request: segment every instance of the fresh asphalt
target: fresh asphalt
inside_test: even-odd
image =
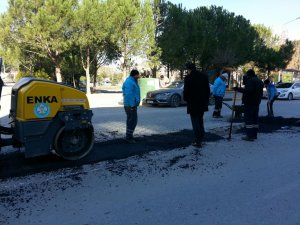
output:
[[[193,135],[192,130],[183,130],[179,132],[157,135],[146,136],[137,138],[135,144],[129,144],[123,139],[116,139],[108,141],[96,143],[88,156],[80,160],[74,161],[67,161],[54,154],[27,159],[25,159],[24,154],[20,152],[16,152],[0,156],[0,179],[10,178],[12,177],[23,176],[41,172],[51,171],[63,168],[79,167],[85,164],[91,164],[103,161],[121,159],[136,155],[141,155],[153,151],[165,151],[177,148],[184,148],[190,145]],[[216,134],[210,133],[206,133],[205,142],[213,142],[224,138]]]
[[[24,154],[20,152],[16,152],[9,154],[1,155],[0,160],[0,179],[4,179],[8,178],[28,175],[41,172],[52,171],[64,168],[75,168],[87,164],[91,164],[103,161],[122,159],[137,155],[141,155],[153,151],[166,151],[178,148],[185,148],[190,145],[193,135],[192,130],[183,130],[181,131],[172,133],[147,136],[137,138],[137,143],[133,144],[129,144],[122,139],[117,139],[95,143],[93,148],[89,155],[80,160],[74,161],[67,161],[54,154],[27,159],[25,159]],[[268,133],[283,129],[288,129],[294,126],[300,127],[300,118],[290,118],[274,117],[276,118],[260,117],[260,132],[264,133]],[[214,133],[206,133],[204,142],[214,142],[226,138]],[[243,132],[243,129],[240,129],[236,132]]]

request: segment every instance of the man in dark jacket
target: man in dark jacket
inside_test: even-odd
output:
[[[244,140],[249,141],[253,141],[257,138],[258,126],[259,128],[258,121],[259,107],[263,93],[263,82],[256,76],[254,71],[251,69],[247,71],[244,82],[245,87],[244,88],[240,88],[236,87],[234,89],[239,92],[243,93],[243,102],[245,107],[244,116],[245,123],[246,127],[246,136],[241,138]]]
[[[187,75],[184,81],[184,88],[183,97],[187,104],[187,113],[190,114],[193,129],[195,138],[195,142],[192,143],[193,146],[198,147],[202,147],[202,141],[205,133],[203,120],[204,112],[208,110],[208,106],[210,94],[210,90],[209,83],[207,75],[203,73],[196,70],[195,64],[191,63],[187,63],[186,66],[187,71]]]

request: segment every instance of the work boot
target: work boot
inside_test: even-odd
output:
[[[220,111],[216,112],[218,111],[214,111],[213,116],[213,118],[222,118],[224,117],[220,115]]]
[[[130,144],[134,144],[137,142],[132,138],[125,138],[125,141]]]
[[[252,141],[250,142],[254,141],[254,138],[251,138],[247,136],[242,137],[242,140],[249,141]]]
[[[219,110],[217,113],[216,111],[214,118],[222,118],[224,117],[220,115],[221,112]]]
[[[217,112],[215,110],[213,113],[213,118],[217,118]]]
[[[191,145],[198,148],[202,148],[202,143],[200,142],[193,142]]]

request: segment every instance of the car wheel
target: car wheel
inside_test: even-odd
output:
[[[174,96],[171,96],[170,101],[170,106],[173,107],[178,107],[180,104],[180,100],[181,102],[180,96],[176,95],[172,95]]]
[[[290,93],[288,95],[288,100],[293,100],[293,95],[294,94]]]

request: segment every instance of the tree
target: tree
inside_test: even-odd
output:
[[[296,40],[298,41],[294,41],[295,51],[290,62],[287,67],[290,69],[295,69],[300,70],[300,40]]]
[[[149,56],[149,63],[152,73],[153,77],[156,77],[156,73],[159,65],[160,65],[160,62],[161,50],[158,43],[158,39],[163,25],[163,18],[165,15],[167,10],[167,5],[164,0],[153,0],[152,5],[153,14],[153,18],[155,25],[154,34],[155,42],[153,46],[152,47],[152,51]]]
[[[62,81],[61,68],[61,55],[71,46],[71,40],[72,30],[70,26],[70,21],[73,20],[73,10],[76,6],[77,2],[76,0],[54,0],[50,1],[42,0],[11,0],[9,3],[9,7],[6,15],[8,18],[10,31],[10,36],[16,45],[18,45],[20,49],[33,50],[32,55],[37,54],[42,55],[45,57],[49,57],[55,66],[56,81],[60,82]]]
[[[161,33],[158,38],[158,42],[159,46],[162,50],[161,59],[162,63],[172,70],[178,69],[180,70],[184,64],[188,59],[187,51],[186,46],[187,24],[187,19],[188,13],[180,6],[182,5],[177,6],[170,3],[168,3],[166,11],[166,16],[164,19],[163,24],[161,28]]]
[[[215,67],[235,66],[248,61],[251,55],[256,34],[255,30],[251,26],[250,22],[241,16],[236,16],[221,7],[212,6],[210,7],[201,7],[188,11],[179,6],[169,4],[167,15],[164,20],[162,33],[159,39],[159,45],[162,50],[162,62],[178,69],[182,68],[185,61],[191,61],[199,65],[199,67],[205,70],[212,65]]]
[[[259,36],[256,41],[255,49],[255,53],[253,57],[254,64],[261,70],[267,73],[267,77],[271,76],[270,75],[271,71],[278,69],[284,69],[287,65],[291,58],[294,52],[294,45],[291,41],[287,40],[282,44],[278,36],[272,34],[271,29],[262,25],[256,25],[255,28]]]
[[[110,44],[110,28],[112,27],[108,7],[106,3],[95,0],[83,0],[75,14],[74,27],[76,27],[76,31],[74,34],[74,39],[75,45],[79,46],[82,63],[84,69],[86,73],[86,90],[87,94],[90,94],[90,68],[92,63],[96,60],[97,55],[102,53],[98,51],[103,51],[106,49],[106,45]]]
[[[122,60],[121,65],[123,72],[123,76],[125,77],[130,68],[133,64],[132,60],[134,56],[145,57],[149,56],[153,51],[153,47],[155,43],[154,37],[154,33],[155,25],[153,19],[153,14],[150,2],[149,0],[142,1],[136,0],[108,0],[109,9],[114,10],[109,14],[113,17],[114,33],[114,39],[116,40],[121,53]]]
[[[83,68],[81,59],[80,54],[80,50],[78,46],[73,45],[69,50],[64,52],[62,56],[62,61],[61,66],[62,70],[62,74],[64,74],[64,82],[75,87],[79,87],[79,84],[80,78],[85,72]]]

